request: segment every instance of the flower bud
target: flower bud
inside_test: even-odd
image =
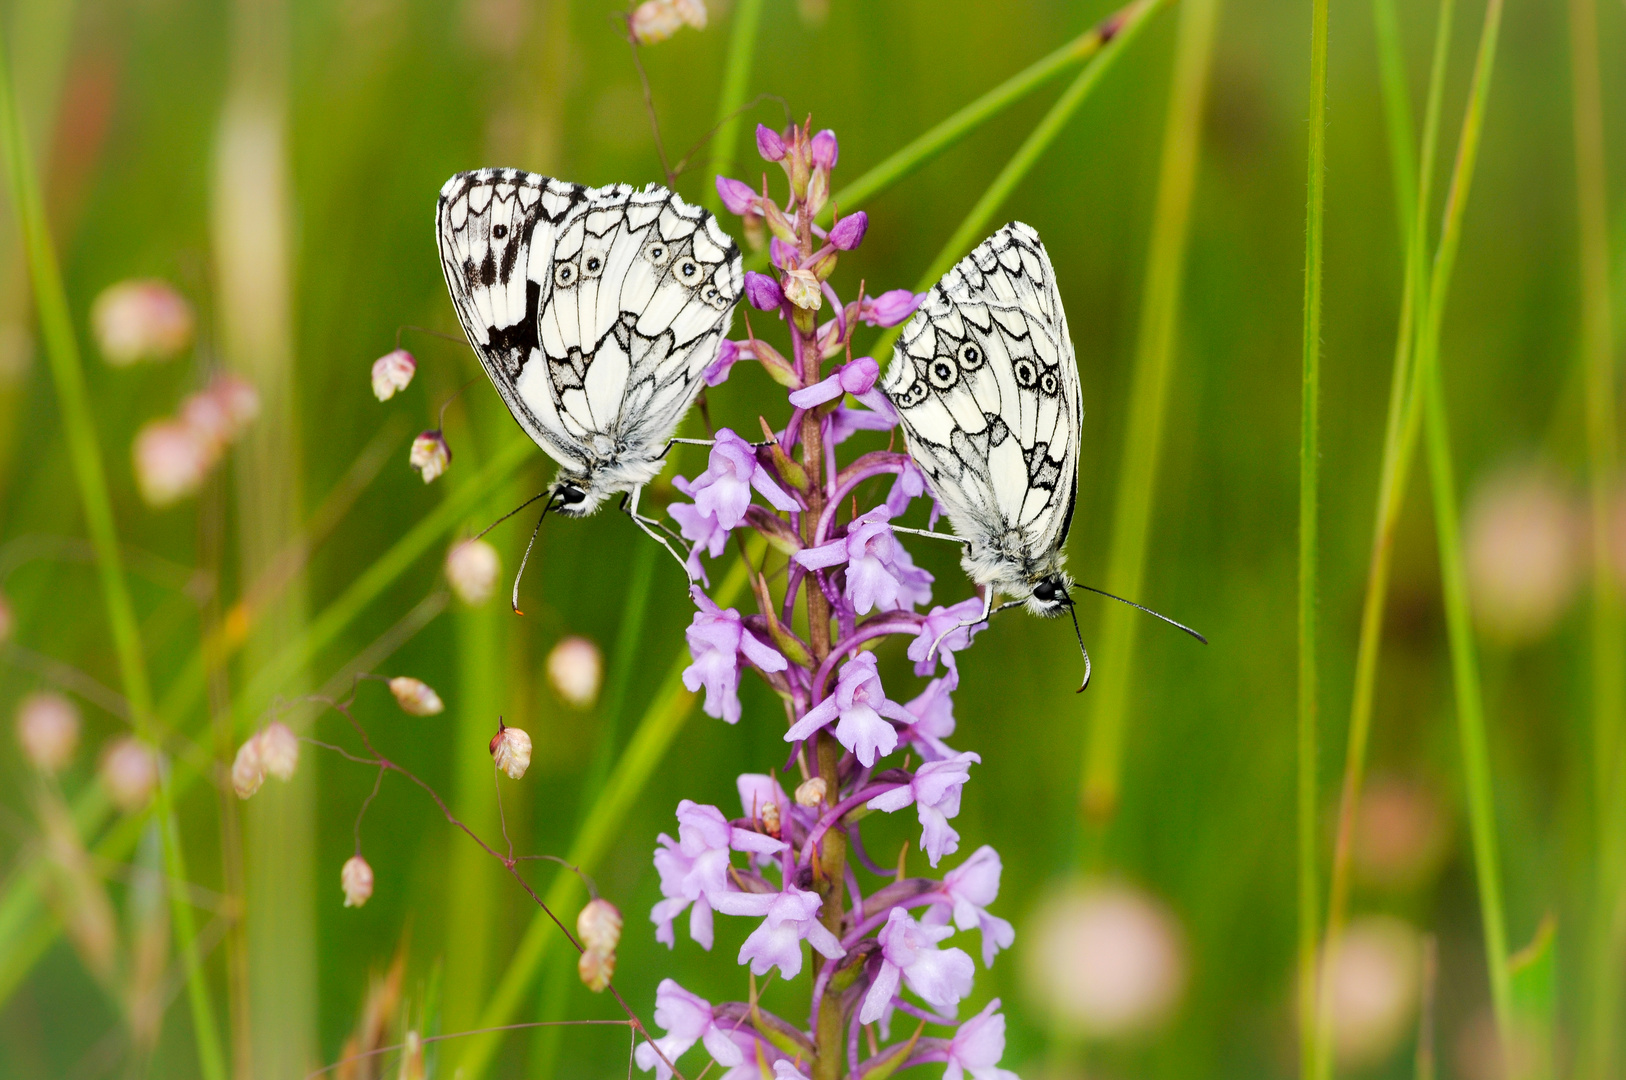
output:
[[[137,432],[132,448],[134,474],[142,497],[150,506],[163,507],[195,493],[202,485],[217,456],[215,447],[209,438],[184,422],[166,419],[148,423]]]
[[[827,782],[821,777],[815,776],[804,782],[796,788],[793,796],[797,804],[806,808],[816,808],[824,801],[827,791]]]
[[[192,340],[194,321],[191,307],[171,285],[159,280],[127,280],[108,287],[95,300],[91,313],[92,328],[105,362],[114,366],[127,366],[141,360],[164,360],[179,354]]]
[[[873,357],[861,357],[843,366],[837,373],[840,386],[846,393],[856,396],[866,393],[872,389],[879,376],[879,364]]]
[[[827,171],[835,167],[839,157],[839,148],[836,136],[832,130],[824,129],[814,135],[811,141],[811,156],[814,167]]]
[[[759,123],[755,132],[756,143],[760,156],[769,162],[780,162],[785,158],[787,151],[785,143],[780,134]]]
[[[441,431],[437,429],[423,432],[415,439],[411,447],[409,461],[410,467],[421,472],[424,481],[427,485],[447,470],[452,457],[451,451]]]
[[[766,834],[775,838],[781,837],[782,825],[778,804],[774,802],[769,802],[762,807],[759,816]]]
[[[872,326],[889,327],[897,325],[910,317],[924,298],[924,294],[916,294],[906,288],[888,291],[873,299],[865,298],[860,306],[859,319]]]
[[[708,365],[702,374],[707,386],[717,386],[726,380],[732,367],[739,359],[740,351],[736,342],[726,339],[721,342],[717,358]]]
[[[601,992],[608,987],[615,971],[616,957],[613,952],[603,952],[589,948],[581,954],[578,960],[578,973],[583,983],[593,992]]]
[[[617,908],[607,900],[599,898],[591,901],[580,911],[577,921],[578,934],[587,949],[613,953],[617,947],[623,924],[622,917]]]
[[[444,709],[444,704],[436,692],[425,683],[415,678],[400,676],[389,680],[389,688],[403,711],[416,716],[429,716],[441,713]]]
[[[445,573],[452,590],[466,605],[477,606],[484,604],[494,593],[500,573],[500,556],[491,544],[479,539],[470,539],[456,544],[448,552],[445,563]]]
[[[255,794],[262,785],[266,775],[266,770],[260,754],[261,746],[258,734],[243,743],[236,755],[231,770],[232,787],[239,798],[246,799]]]
[[[746,296],[751,305],[761,311],[773,311],[779,308],[783,299],[783,294],[777,282],[770,276],[753,271],[748,271],[745,276],[745,288]]]
[[[16,717],[17,736],[26,757],[33,766],[48,774],[56,774],[71,761],[77,746],[80,730],[80,715],[71,701],[59,694],[41,691],[25,697],[19,705]]]
[[[546,672],[551,685],[561,700],[578,709],[588,710],[595,702],[601,685],[603,665],[600,649],[591,641],[581,636],[570,636],[560,640],[550,652],[546,661]]]
[[[795,306],[807,311],[817,311],[822,306],[823,296],[820,279],[813,271],[802,269],[792,269],[785,272],[783,287],[784,296]]]
[[[849,251],[859,247],[867,230],[867,214],[861,211],[843,218],[832,227],[828,234],[828,242],[839,250]]]
[[[373,363],[371,370],[372,389],[379,402],[386,401],[400,391],[406,389],[414,377],[416,366],[414,357],[406,350],[397,348],[381,357]]]
[[[99,780],[112,802],[123,812],[132,813],[145,807],[158,784],[158,767],[155,754],[152,748],[132,737],[125,736],[114,741],[103,756],[99,773]]]
[[[732,213],[742,216],[752,213],[755,205],[756,195],[749,186],[739,180],[718,176],[715,182],[721,202]]]
[[[341,885],[345,896],[344,907],[359,907],[365,904],[373,893],[374,875],[371,866],[358,854],[351,857],[344,863],[341,872]]]
[[[532,753],[532,743],[528,734],[521,729],[504,725],[499,719],[499,731],[491,740],[488,749],[499,769],[515,780],[521,779],[529,766]]]
[[[769,243],[770,262],[777,268],[783,270],[798,266],[800,262],[800,254],[794,243],[775,237]]]
[[[272,722],[255,737],[259,747],[259,757],[265,771],[275,778],[285,781],[290,780],[297,766],[299,751],[298,739],[286,725],[280,722]]]

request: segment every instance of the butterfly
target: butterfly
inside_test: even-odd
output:
[[[880,387],[901,417],[910,455],[924,475],[955,536],[902,528],[962,544],[962,567],[984,593],[983,613],[962,626],[987,621],[996,594],[1014,597],[1003,608],[1023,604],[1035,615],[1052,616],[1073,608],[1065,547],[1076,504],[1082,407],[1080,381],[1054,268],[1036,231],[1013,221],[982,242],[934,285],[901,334]],[[1085,686],[1089,679],[1089,656],[1079,638],[1086,665]]]
[[[623,493],[622,509],[682,562],[658,523],[638,513],[638,494],[659,472],[675,431],[704,385],[702,373],[717,357],[744,283],[740,250],[711,214],[658,185],[591,188],[515,169],[482,169],[456,174],[440,190],[436,218],[438,247],[445,280],[467,338],[516,422],[560,467],[543,507],[578,517],[593,513],[608,495]]]

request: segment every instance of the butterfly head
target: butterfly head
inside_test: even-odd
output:
[[[552,489],[552,508],[554,512],[573,517],[584,517],[592,513],[603,499],[606,493],[597,491],[586,477],[562,475],[556,479]]]
[[[1071,581],[1063,571],[1056,570],[1034,582],[1025,604],[1031,613],[1044,617],[1054,617],[1072,606],[1073,602],[1070,595]]]

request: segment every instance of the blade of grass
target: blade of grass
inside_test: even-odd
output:
[[[1461,547],[1455,475],[1439,362],[1441,316],[1459,245],[1464,213],[1475,167],[1500,29],[1503,0],[1488,1],[1437,254],[1417,354],[1423,399],[1424,422],[1452,668],[1489,983],[1505,1060],[1511,1061],[1512,999],[1492,783],[1484,711]]]
[[[1302,1076],[1318,1075],[1316,1027],[1319,870],[1316,837],[1318,826],[1318,776],[1317,601],[1318,569],[1320,347],[1325,203],[1325,143],[1328,17],[1328,0],[1312,0],[1309,135],[1308,139],[1305,280],[1303,320],[1299,498],[1297,764],[1299,1028]]]
[[[850,213],[909,176],[1017,102],[1077,64],[1092,60],[1110,66],[1107,56],[1114,55],[1140,32],[1150,16],[1173,0],[1135,0],[1062,47],[1035,62],[942,121],[835,193],[819,220],[828,225],[835,209]],[[928,287],[972,245],[966,240],[945,245],[944,252],[956,251],[940,269],[923,276],[922,289]],[[746,268],[761,269],[769,259],[765,248],[749,255]],[[1084,97],[1106,70],[1102,67],[1083,89]],[[881,338],[888,349],[896,334],[890,331]],[[978,229],[961,227],[961,232],[969,232],[973,240]],[[986,209],[986,214],[997,210],[997,204]],[[1011,181],[1012,186],[1021,179],[1020,174]],[[876,356],[885,351],[877,347]]]
[[[84,374],[64,287],[12,87],[7,40],[0,33],[0,143],[37,306],[40,331],[49,360],[82,507],[95,554],[124,691],[138,736],[156,748],[152,720],[153,699],[137,619],[128,589]],[[224,1060],[198,952],[192,907],[180,890],[169,889],[178,949],[185,959],[188,993],[197,1058],[206,1080],[226,1080]],[[173,816],[166,767],[161,769],[154,809],[161,823],[166,871],[173,881],[186,881],[185,865]]]
[[[1609,231],[1596,0],[1571,0],[1568,4],[1576,165],[1581,311],[1581,362],[1584,370],[1592,551],[1609,551],[1617,461],[1613,339],[1610,296]],[[1597,810],[1597,889],[1592,917],[1592,995],[1587,1056],[1593,1076],[1614,1076],[1616,1069],[1618,1026],[1622,987],[1615,910],[1620,886],[1621,840],[1611,808],[1618,796],[1621,773],[1619,728],[1626,695],[1620,658],[1626,651],[1619,592],[1609,557],[1592,558],[1593,588],[1591,628],[1594,794]]]
[[[1341,935],[1346,921],[1354,831],[1363,783],[1394,538],[1405,499],[1419,431],[1420,414],[1414,349],[1419,310],[1427,304],[1429,269],[1426,256],[1426,228],[1437,152],[1444,84],[1455,0],[1441,0],[1437,13],[1435,43],[1425,116],[1420,174],[1412,159],[1408,97],[1392,0],[1375,0],[1374,11],[1393,168],[1396,175],[1397,210],[1405,253],[1405,272],[1386,423],[1373,536],[1357,649],[1354,686],[1328,897],[1325,945],[1329,948]],[[1317,1008],[1315,1076],[1324,1080],[1332,1075],[1332,1001],[1323,999]]]
[[[732,174],[742,118],[739,114],[745,99],[753,65],[763,0],[740,0],[735,6],[728,50],[717,108],[708,172],[713,177]],[[708,186],[703,197],[705,204],[715,213],[721,213],[721,202],[714,183]]]
[[[593,875],[644,787],[692,711],[696,696],[682,684],[682,672],[691,663],[686,647],[677,656],[642,717],[600,795],[594,800],[565,858],[587,875]],[[513,951],[511,961],[481,1015],[480,1028],[493,1028],[509,1023],[558,935],[547,915],[538,913]],[[486,1074],[504,1034],[499,1032],[474,1037],[461,1062],[463,1080],[477,1080]],[[556,875],[544,899],[548,908],[564,917],[572,910],[582,883],[576,874],[564,869]],[[722,607],[731,606],[747,582],[747,561],[737,560],[712,597]]]
[[[1187,0],[1181,6],[1175,56],[1129,400],[1129,412],[1117,480],[1106,588],[1119,596],[1140,597],[1178,317],[1206,91],[1219,5],[1218,0]],[[1083,761],[1081,804],[1086,820],[1101,822],[1110,818],[1118,804],[1123,728],[1139,614],[1112,604],[1103,613],[1099,687]]]

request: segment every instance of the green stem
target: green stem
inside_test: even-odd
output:
[[[1181,8],[1134,364],[1131,375],[1128,418],[1119,465],[1105,588],[1119,596],[1140,597],[1181,298],[1191,206],[1195,187],[1206,91],[1220,0],[1186,0]],[[1083,760],[1082,808],[1086,818],[1101,823],[1113,815],[1119,798],[1122,736],[1138,618],[1124,618],[1132,609],[1110,604],[1103,614],[1097,697]]]
[[[1607,199],[1602,93],[1598,57],[1598,20],[1595,0],[1569,0],[1573,120],[1575,136],[1582,325],[1580,354],[1584,370],[1592,551],[1609,551],[1617,456]],[[1620,949],[1616,928],[1621,866],[1621,837],[1614,809],[1620,782],[1619,729],[1626,692],[1620,658],[1626,651],[1619,592],[1609,557],[1593,558],[1592,651],[1592,696],[1598,857],[1591,946],[1592,992],[1588,1055],[1592,1075],[1613,1076],[1616,1070],[1617,1028],[1621,994]]]
[[[1475,167],[1499,35],[1503,0],[1488,2],[1437,255],[1417,351],[1440,562],[1452,666],[1487,965],[1494,1010],[1505,1056],[1512,1048],[1512,1003],[1492,787],[1484,711],[1460,540],[1456,487],[1439,363],[1440,330],[1444,304],[1461,236],[1463,217]]]
[[[37,306],[40,330],[51,368],[71,458],[113,636],[123,689],[138,736],[157,752],[152,729],[152,692],[146,668],[139,627],[125,577],[97,434],[66,294],[13,92],[6,41],[0,35],[0,143]],[[195,1043],[200,1066],[207,1080],[225,1080],[226,1070],[196,941],[193,911],[181,891],[169,890],[179,949],[185,961]],[[186,881],[185,866],[172,813],[167,768],[161,768],[155,808],[161,824],[166,870],[172,881]]]
[[[712,177],[730,175],[733,171],[741,121],[740,112],[750,80],[763,0],[739,0],[735,8],[722,85],[719,96],[708,170]],[[722,210],[720,198],[713,183],[704,193],[704,201],[716,214]]]
[[[683,687],[682,672],[691,662],[685,647],[673,662],[605,786],[587,814],[565,859],[589,875],[595,872],[626,817],[694,707],[695,695]],[[496,1027],[511,1022],[524,995],[557,937],[552,921],[539,910],[517,946],[480,1019],[481,1028]],[[492,1033],[473,1037],[460,1062],[463,1080],[476,1080],[485,1075],[504,1035]],[[582,886],[577,876],[567,870],[557,874],[544,899],[549,908],[566,920]],[[738,560],[712,596],[724,608],[732,604],[747,583],[747,561]]]
[[[1444,80],[1454,5],[1453,0],[1443,0],[1439,6],[1422,153],[1423,169],[1419,176],[1411,147],[1409,108],[1392,0],[1375,0],[1374,10],[1393,167],[1396,174],[1397,211],[1405,253],[1405,275],[1393,365],[1373,537],[1357,647],[1355,680],[1327,907],[1325,944],[1328,948],[1341,936],[1346,920],[1355,824],[1363,784],[1394,539],[1405,498],[1420,425],[1420,395],[1413,361],[1419,309],[1426,304],[1429,271],[1425,235],[1437,149]],[[1322,1080],[1332,1075],[1333,1012],[1331,999],[1322,999],[1317,1009],[1315,1077]]]
[[[1313,0],[1307,186],[1305,281],[1303,317],[1300,449],[1298,598],[1298,783],[1297,787],[1299,984],[1298,989],[1302,1076],[1319,1076],[1316,1031],[1317,969],[1317,936],[1319,931],[1318,866],[1316,835],[1318,828],[1318,778],[1317,595],[1318,561],[1320,351],[1325,201],[1325,151],[1328,0]]]

